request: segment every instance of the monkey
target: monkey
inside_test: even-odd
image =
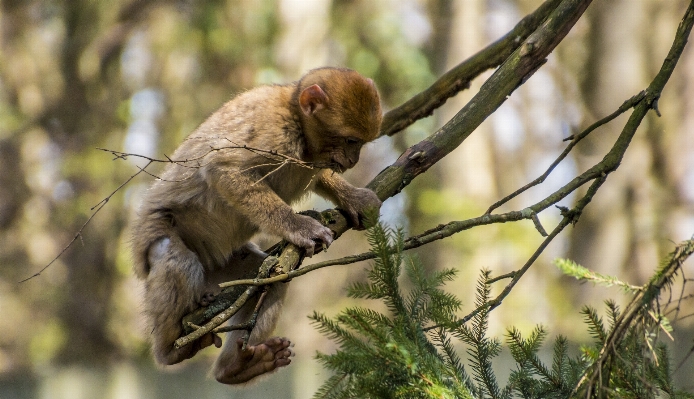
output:
[[[249,271],[255,271],[267,255],[249,241],[258,231],[279,236],[305,250],[306,256],[311,256],[318,247],[331,245],[333,232],[314,219],[294,212],[291,205],[312,192],[324,197],[345,212],[354,227],[363,228],[362,216],[369,209],[380,209],[381,201],[372,190],[352,186],[340,174],[358,163],[362,146],[378,137],[382,118],[379,94],[373,81],[350,69],[327,67],[312,70],[291,84],[260,86],[237,95],[212,114],[181,143],[162,172],[145,193],[133,224],[131,241],[136,276],[144,281],[143,310],[150,331],[154,358],[161,365],[171,365],[192,357],[200,350],[211,345],[222,347],[221,338],[212,332],[181,348],[174,348],[174,342],[182,333],[182,316],[214,299],[220,282],[237,279]],[[243,331],[230,332],[212,369],[213,376],[223,384],[241,384],[289,364],[293,355],[289,339],[280,337],[268,338],[276,324],[287,288],[285,283],[276,283],[268,291],[256,323],[244,348]],[[253,304],[248,304],[229,321],[233,324],[244,323],[253,312]]]

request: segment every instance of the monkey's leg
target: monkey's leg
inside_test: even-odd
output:
[[[289,340],[279,337],[267,338],[273,330],[278,319],[287,286],[286,284],[281,283],[270,286],[256,323],[251,333],[246,349],[242,350],[244,331],[233,331],[227,334],[225,345],[213,368],[214,377],[220,382],[227,384],[238,384],[246,382],[254,378],[290,364],[292,353]],[[246,322],[251,316],[255,306],[255,301],[247,304],[231,319],[230,324],[238,324]]]
[[[249,242],[232,252],[228,259],[225,267],[205,271],[205,286],[204,291],[199,302],[200,306],[207,306],[214,301],[216,297],[221,291],[219,284],[235,280],[255,277],[263,261],[268,255],[261,250],[254,244]]]
[[[208,334],[196,341],[179,349],[174,348],[174,341],[181,336],[182,330],[181,320],[184,315],[196,308],[204,293],[205,285],[204,269],[196,255],[185,246],[178,236],[159,238],[152,244],[148,253],[150,272],[145,281],[144,308],[151,331],[153,352],[157,362],[168,365],[180,362],[193,356],[201,349],[214,344],[219,347],[221,343],[219,338],[212,334]]]

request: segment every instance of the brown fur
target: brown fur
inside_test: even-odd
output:
[[[145,313],[151,327],[154,355],[160,364],[173,364],[191,357],[203,347],[219,343],[219,338],[211,335],[181,349],[175,349],[172,342],[181,335],[181,317],[196,307],[203,296],[219,282],[239,278],[248,269],[257,268],[264,255],[247,242],[254,234],[260,231],[280,236],[312,253],[315,244],[332,242],[331,232],[312,218],[294,213],[290,205],[311,191],[317,192],[348,212],[356,227],[360,225],[359,217],[367,207],[380,207],[380,202],[373,192],[352,186],[333,171],[341,172],[357,164],[362,144],[377,138],[381,120],[379,97],[372,81],[346,69],[325,68],[312,71],[293,84],[259,87],[241,94],[224,105],[204,122],[184,141],[171,158],[177,162],[168,164],[161,177],[148,191],[133,227],[134,273],[145,282]],[[215,367],[216,379],[226,383],[239,383],[289,363],[289,340],[276,338],[264,341],[274,327],[286,286],[271,289],[249,343],[249,350],[240,353],[236,340],[240,333],[230,334]],[[276,152],[318,166],[311,169],[247,149],[231,148],[239,145]],[[233,318],[235,322],[245,321],[251,309],[246,309]]]

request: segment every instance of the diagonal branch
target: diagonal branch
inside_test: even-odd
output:
[[[598,360],[590,370],[590,378],[586,374],[575,389],[575,392],[587,379],[586,397],[591,397],[591,391],[595,388],[600,389],[599,376],[603,365],[610,357],[616,347],[615,343],[619,340],[637,313],[652,301],[654,290],[658,291],[667,280],[668,270],[677,271],[676,265],[682,264],[674,260],[678,257],[673,257],[673,261],[669,263],[665,271],[659,274],[657,280],[649,283],[645,290],[636,295],[625,311],[623,312],[602,348]],[[666,57],[660,70],[647,89],[647,97],[649,101],[643,102],[636,107],[625,127],[625,132],[628,128],[635,130],[641,122],[649,108],[657,107],[657,102],[677,63],[686,45],[694,23],[694,0],[692,0],[687,9],[677,31],[673,44]],[[624,151],[619,150],[623,147],[625,151],[632,137],[623,132],[612,149],[606,156],[602,162],[610,162],[617,166],[623,155]]]
[[[529,35],[535,31],[550,14],[560,4],[561,0],[547,0],[534,12],[526,16],[510,31],[504,36],[447,72],[429,87],[401,105],[384,114],[381,135],[391,136],[403,130],[418,120],[429,116],[449,99],[465,89],[469,88],[470,82],[485,71],[499,66],[517,49]]]
[[[397,194],[417,176],[425,172],[437,162],[455,149],[522,84],[538,69],[546,62],[546,58],[570,30],[591,2],[591,0],[564,0],[538,29],[528,37],[482,86],[480,90],[453,118],[435,133],[406,150],[395,163],[382,171],[367,187],[373,190],[383,200]]]

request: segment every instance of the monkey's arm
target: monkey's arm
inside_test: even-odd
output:
[[[237,167],[221,164],[207,170],[207,176],[208,184],[233,208],[241,213],[264,232],[281,236],[293,244],[306,249],[308,257],[312,255],[316,244],[324,243],[330,245],[333,239],[331,230],[321,224],[313,218],[295,213],[293,209],[279,197],[263,179],[260,173],[254,172],[243,172]]]
[[[339,208],[347,212],[355,229],[364,229],[361,218],[366,210],[375,208],[378,212],[381,206],[381,202],[374,192],[368,189],[354,187],[338,174],[330,170],[324,170],[319,176],[315,188],[315,192],[325,198],[336,204]]]

